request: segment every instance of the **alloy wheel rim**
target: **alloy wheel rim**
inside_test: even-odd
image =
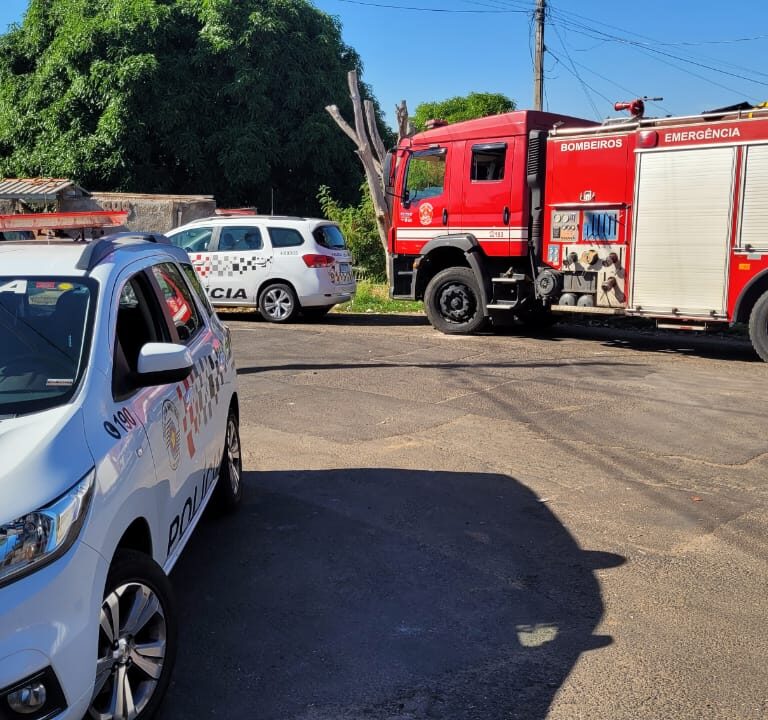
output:
[[[276,319],[283,319],[289,316],[293,306],[292,299],[286,290],[278,288],[269,290],[265,296],[264,307],[269,316]]]
[[[227,432],[227,457],[229,476],[232,491],[236,494],[239,492],[240,485],[241,465],[241,453],[237,429],[234,420],[230,419],[228,423]]]
[[[103,602],[100,615],[99,648],[95,683],[89,715],[93,720],[133,720],[144,710],[153,696],[161,677],[167,650],[167,624],[160,600],[153,590],[141,582],[129,582],[112,591]]]

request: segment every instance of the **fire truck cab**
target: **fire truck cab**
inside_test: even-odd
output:
[[[539,112],[518,112],[436,128],[400,142],[393,165],[391,260],[392,296],[423,299],[430,322],[442,332],[473,332],[488,322],[513,318],[527,324],[545,323],[557,314],[569,313],[650,317],[663,327],[699,330],[741,322],[749,323],[750,338],[761,359],[768,361],[768,109],[739,107],[688,117],[611,119],[602,124]]]

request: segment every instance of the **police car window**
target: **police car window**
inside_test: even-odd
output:
[[[202,227],[200,228],[195,228],[183,231],[171,237],[172,244],[183,248],[188,252],[204,252],[208,250],[210,245],[213,234],[213,228],[209,227]]]
[[[225,226],[221,228],[218,247],[219,251],[226,252],[236,252],[248,250],[259,250],[263,248],[263,243],[260,229],[256,227]]]
[[[165,323],[161,321],[161,313],[147,280],[142,273],[133,277],[122,287],[119,299],[115,332],[112,386],[113,396],[116,401],[128,396],[136,390],[132,382],[132,374],[137,372],[139,354],[142,347],[148,342],[166,342],[170,340],[169,332]]]
[[[504,179],[504,168],[506,157],[506,144],[490,144],[488,145],[476,145],[472,147],[471,181],[476,182],[498,181]]]
[[[188,264],[182,264],[182,267],[189,283],[195,291],[209,317],[213,315],[214,311],[200,282],[198,275],[192,266]]]
[[[191,293],[180,271],[173,265],[169,263],[152,266],[152,272],[161,290],[179,337],[180,342],[186,344],[194,338],[203,325],[202,321]]]
[[[338,227],[331,225],[317,227],[312,233],[317,243],[323,247],[330,249],[343,249],[347,246],[344,237],[341,231]]]
[[[85,364],[90,340],[95,292],[94,284],[81,278],[73,279],[42,277],[6,277],[0,277],[0,415],[39,410],[62,404],[73,394]]]
[[[301,233],[294,229],[290,228],[283,228],[269,227],[268,231],[273,248],[280,248],[300,246],[304,243],[304,239]]]

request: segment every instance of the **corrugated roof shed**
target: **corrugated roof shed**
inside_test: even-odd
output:
[[[30,178],[26,179],[14,178],[0,179],[0,199],[9,200],[22,200],[27,202],[52,201],[63,195],[68,196],[88,196],[88,192],[70,180],[66,179],[44,178]]]

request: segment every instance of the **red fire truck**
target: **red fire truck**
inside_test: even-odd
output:
[[[704,330],[737,322],[748,322],[751,341],[760,357],[768,362],[768,109],[739,106],[688,117],[644,118],[641,100],[616,106],[631,109],[633,116],[599,123],[542,112],[522,111],[449,125],[440,125],[401,142],[389,162],[392,205],[390,248],[391,294],[397,298],[423,299],[431,325],[446,333],[472,333],[490,320],[498,323],[510,318],[533,326],[546,323],[556,314],[619,315],[652,318],[665,328]]]

